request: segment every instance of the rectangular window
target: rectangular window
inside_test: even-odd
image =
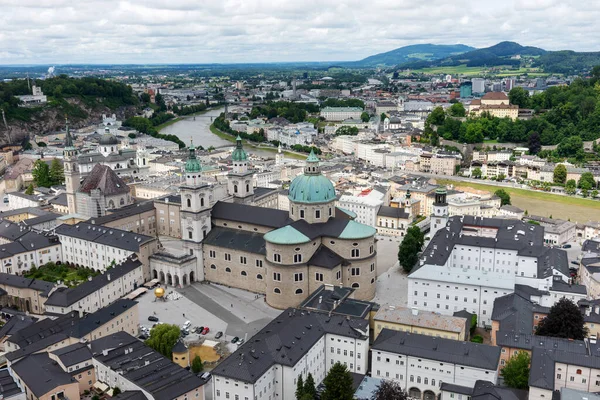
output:
[[[279,262],[277,263],[281,262],[281,255],[277,253],[274,253],[273,256],[273,261],[275,262]]]
[[[263,265],[262,260],[256,260],[256,267],[263,267]]]
[[[315,273],[315,280],[317,281],[321,281],[322,283],[323,279],[323,274],[321,273]]]
[[[247,264],[247,260],[245,256],[240,256],[240,263],[243,264]]]
[[[273,280],[276,281],[281,281],[281,274],[279,273],[275,273],[274,271],[273,276]]]
[[[301,263],[302,261],[302,255],[300,254],[294,254],[294,263]]]
[[[294,276],[294,280],[295,282],[299,282],[303,281],[303,273],[295,273]]]
[[[360,274],[360,268],[356,267],[352,267],[354,268],[351,268],[351,276],[359,276]]]
[[[216,252],[214,250],[210,250],[209,253],[209,257],[212,258],[216,258]]]
[[[224,254],[224,259],[227,261],[231,261],[231,254],[227,253]]]
[[[318,208],[316,211],[315,209],[315,217],[316,219],[320,219],[321,217],[321,212]]]

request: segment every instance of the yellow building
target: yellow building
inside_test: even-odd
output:
[[[385,306],[380,308],[374,318],[375,331],[374,332],[374,338],[375,340],[383,328],[388,329],[438,337],[463,341],[468,339],[470,324],[466,318],[450,316],[427,311],[421,311],[415,308],[400,307],[394,306]]]
[[[480,99],[473,100],[468,107],[469,114],[472,116],[479,116],[483,113],[487,113],[494,117],[503,118],[507,117],[513,119],[518,119],[519,109],[518,105],[511,105],[508,96],[502,92],[489,92]]]

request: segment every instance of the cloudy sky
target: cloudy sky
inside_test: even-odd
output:
[[[331,61],[354,60],[409,44],[424,43],[449,44],[461,43],[477,47],[485,47],[504,40],[510,40],[551,50],[568,49],[583,51],[600,51],[600,23],[600,2],[587,0],[452,0],[336,0],[99,0],[0,0],[0,64],[131,63],[221,63],[295,61]]]

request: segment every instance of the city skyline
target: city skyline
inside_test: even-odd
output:
[[[237,63],[341,61],[352,61],[407,45],[423,43],[444,44],[464,44],[476,47],[485,47],[507,40],[551,50],[599,51],[595,41],[598,31],[595,22],[600,15],[600,5],[592,2],[583,6],[573,1],[535,0],[504,3],[472,3],[458,0],[450,6],[441,1],[430,2],[426,6],[407,1],[389,3],[381,1],[368,2],[350,1],[342,3],[307,1],[234,1],[197,3],[189,0],[164,0],[72,3],[65,0],[23,1],[8,0],[4,2],[4,11],[0,17],[3,29],[0,33],[0,64],[58,64]]]

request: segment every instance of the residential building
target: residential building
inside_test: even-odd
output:
[[[282,313],[211,371],[213,375],[213,400],[236,399],[252,399],[263,400],[279,398],[294,398],[298,376],[306,377],[310,372],[318,386],[322,382],[330,368],[337,362],[344,364],[353,373],[363,374],[367,372],[368,362],[369,325],[367,320],[340,315],[306,311],[290,308]]]
[[[517,119],[519,111],[518,105],[511,105],[508,96],[503,92],[488,92],[480,99],[472,100],[468,108],[469,114],[475,116],[481,115],[481,113],[488,113],[494,117],[503,118],[507,117],[513,119]]]
[[[356,215],[356,221],[363,224],[373,227],[375,227],[377,222],[377,217],[379,209],[383,205],[383,201],[371,196],[356,196],[342,195],[337,203],[340,208],[354,212]]]
[[[432,237],[419,262],[409,274],[409,287],[408,306],[450,315],[462,309],[476,314],[480,326],[489,325],[493,304],[496,298],[513,292],[516,283],[547,291],[553,286],[556,279],[569,283],[570,275],[568,261],[564,250],[545,247],[543,237],[545,228],[515,220],[484,218],[465,216],[459,217],[455,216],[448,219],[448,223],[435,232],[431,230]]]
[[[412,308],[396,306],[384,306],[379,309],[374,317],[374,339],[377,339],[378,335],[383,329],[387,329],[456,340],[465,341],[469,339],[469,330],[471,325],[471,321],[461,317],[443,315],[438,313],[421,311],[416,308]]]
[[[320,116],[324,118],[328,121],[342,121],[347,119],[351,119],[360,120],[363,109],[356,107],[326,107],[320,111]]]
[[[576,237],[576,224],[566,220],[549,218],[533,215],[529,215],[527,219],[538,223],[544,227],[544,242],[548,244],[559,245],[574,241]]]
[[[52,291],[57,285],[53,283],[18,276],[8,273],[0,273],[0,288],[2,292],[0,305],[7,307],[13,307],[34,314],[44,314],[46,310],[45,307],[45,302]]]
[[[381,206],[377,213],[377,219],[376,228],[378,234],[388,236],[403,237],[410,225],[414,220],[416,215],[414,213],[412,205],[400,208],[396,207]]]
[[[518,400],[528,400],[528,392],[525,390],[515,389],[504,386],[497,385],[485,380],[477,380],[474,387],[463,386],[446,383],[443,383],[441,387],[441,395],[440,400],[448,400],[455,399],[459,400],[478,399]]]
[[[409,396],[415,399],[434,400],[441,392],[441,386],[445,383],[468,387],[474,387],[477,380],[486,380],[496,384],[498,375],[497,369],[500,357],[500,348],[492,346],[405,332],[383,329],[371,347],[371,375],[376,378],[387,379],[395,381],[408,391]]]

